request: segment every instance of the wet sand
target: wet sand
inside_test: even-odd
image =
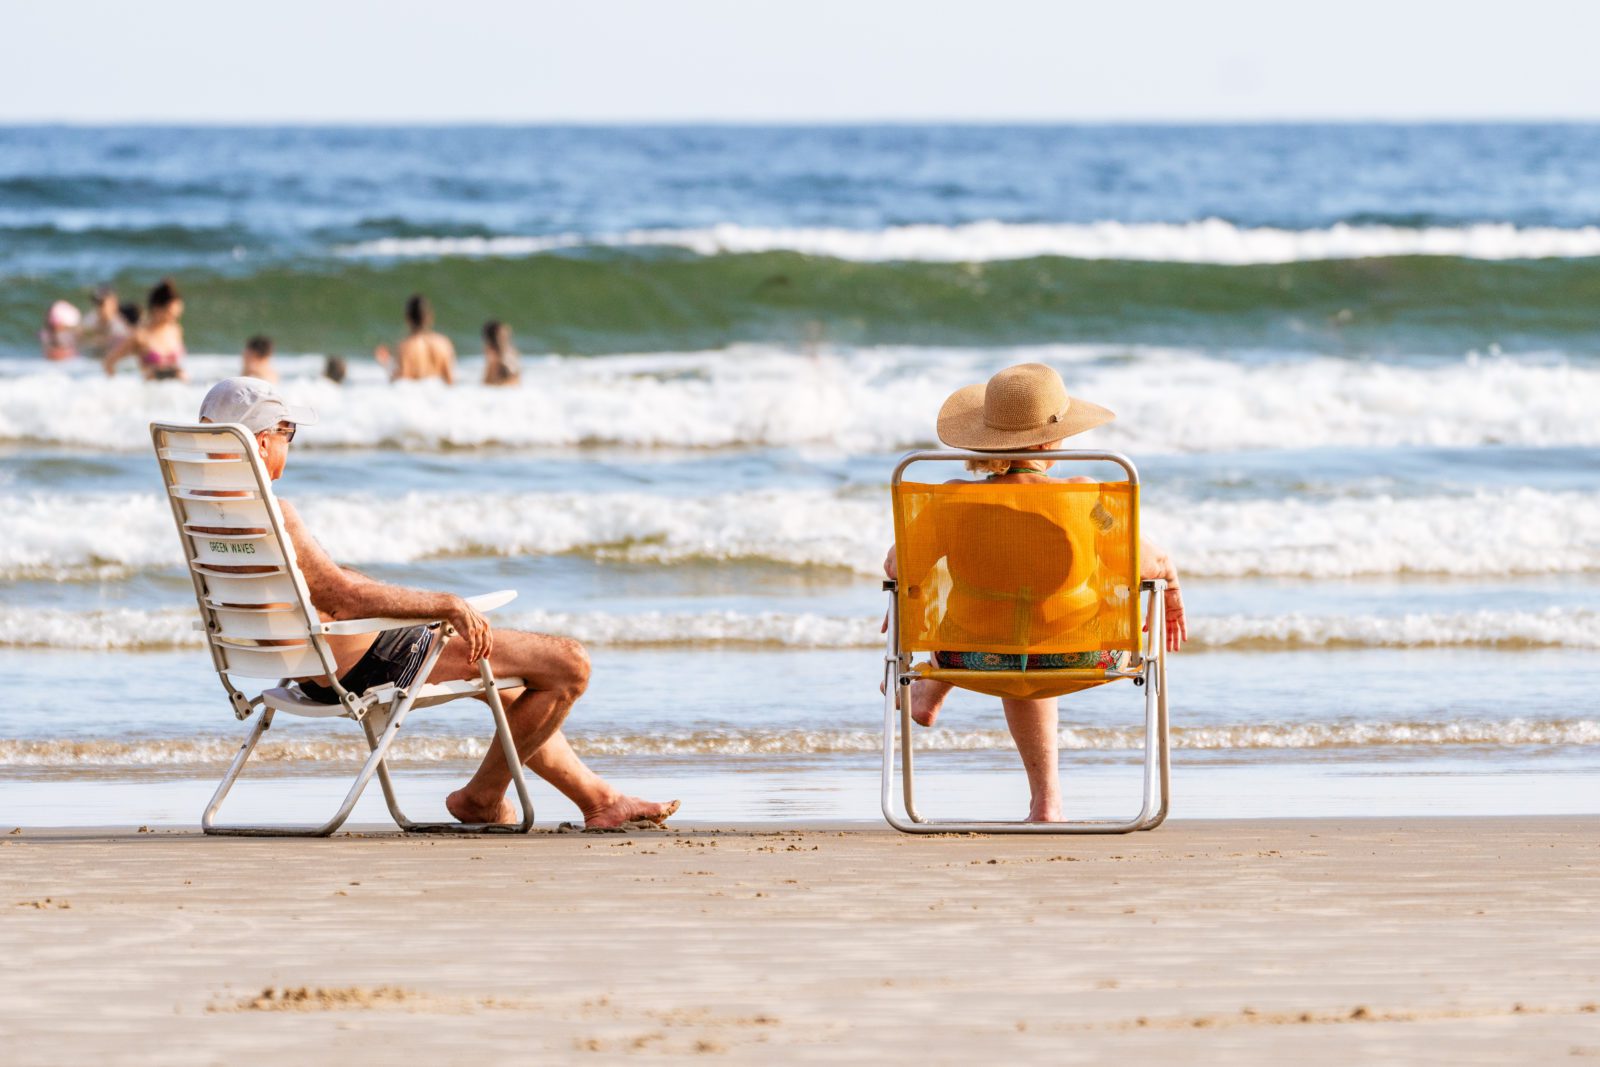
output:
[[[1279,1063],[1600,1063],[1600,817],[1173,822],[1153,833],[1114,838],[910,838],[867,826],[798,829],[689,827],[658,833],[404,840],[384,831],[319,841],[208,839],[193,831],[0,831],[0,1043],[8,1063],[253,1063],[476,1062],[489,1055],[600,1063],[618,1057],[803,1062],[867,1059]]]

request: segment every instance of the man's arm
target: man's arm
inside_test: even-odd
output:
[[[315,607],[336,619],[383,617],[447,620],[468,641],[471,660],[486,658],[492,650],[492,632],[487,620],[456,594],[418,590],[384,583],[337,565],[308,531],[292,505],[279,500],[286,527]]]

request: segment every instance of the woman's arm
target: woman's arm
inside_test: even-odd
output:
[[[103,367],[106,375],[113,376],[120,360],[133,351],[141,336],[140,330],[132,329],[125,337],[110,348],[103,359]]]
[[[1165,640],[1167,651],[1177,652],[1187,638],[1187,629],[1183,602],[1176,568],[1167,552],[1149,541],[1141,541],[1141,579],[1149,580],[1164,579],[1167,583],[1164,598],[1166,621]]]

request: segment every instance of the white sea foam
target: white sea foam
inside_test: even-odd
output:
[[[1284,576],[1322,578],[1392,575],[1492,576],[1582,572],[1600,569],[1600,494],[1511,489],[1479,491],[1469,495],[1393,498],[1388,496],[1310,501],[1302,499],[1200,502],[1167,515],[1156,513],[1146,525],[1188,573],[1211,576]]]
[[[1089,446],[1115,447],[1134,454],[1281,448],[1600,444],[1600,367],[1549,357],[1472,356],[1451,362],[1396,364],[1321,357],[1288,357],[1261,362],[1221,359],[1193,350],[1150,347],[1056,345],[1000,349],[878,347],[804,354],[755,345],[711,352],[580,358],[528,358],[521,389],[355,382],[341,389],[310,375],[289,377],[282,388],[290,400],[315,406],[322,420],[296,438],[296,450],[336,447],[396,448],[429,451],[482,447],[553,448],[592,444],[640,448],[798,447],[884,453],[932,443],[934,416],[948,393],[1013,362],[1040,361],[1060,366],[1073,392],[1113,407],[1119,419],[1082,439]],[[0,441],[125,451],[148,450],[150,421],[191,421],[210,380],[235,371],[235,359],[197,359],[195,384],[148,383],[11,363],[0,390]]]
[[[647,612],[620,614],[597,612],[503,611],[495,613],[494,624],[508,628],[572,636],[588,644],[606,646],[739,646],[837,649],[881,645],[878,619],[781,612]],[[203,648],[202,635],[191,627],[197,615],[191,606],[145,610],[122,608],[75,611],[61,609],[0,607],[0,648],[51,648],[104,651],[145,651]]]
[[[1173,727],[1173,747],[1184,751],[1231,751],[1425,748],[1430,750],[1519,746],[1600,746],[1600,720],[1516,718],[1493,720],[1382,722],[1323,722]],[[588,757],[768,757],[871,754],[881,750],[881,732],[857,729],[741,729],[724,728],[628,733],[574,733],[569,737],[579,754]],[[68,738],[0,740],[0,767],[80,773],[91,771],[175,770],[222,765],[237,752],[237,739],[188,737],[123,740]],[[366,753],[354,736],[341,741],[325,735],[263,740],[254,758],[266,764],[299,765],[297,771],[334,770],[327,763],[354,763]],[[480,760],[487,744],[478,736],[413,736],[397,740],[390,759],[413,765]],[[981,752],[1010,750],[1014,744],[1005,730],[957,730],[942,728],[918,734],[917,747],[925,751]],[[1143,745],[1142,731],[1063,724],[1059,737],[1062,750],[1088,752],[1127,752]]]
[[[867,555],[880,556],[890,528],[880,499],[850,499],[825,490],[767,490],[689,497],[636,493],[435,494],[312,496],[296,499],[302,516],[334,558],[351,563],[403,563],[454,556],[498,557],[584,553],[612,560],[671,563],[695,560],[764,560],[799,566],[864,567]],[[0,518],[0,578],[75,578],[124,574],[134,570],[172,567],[182,562],[170,511],[155,494],[35,494],[10,498]],[[373,536],[370,516],[387,515],[382,536]]]
[[[1552,608],[1541,611],[1490,611],[1314,616],[1297,613],[1281,615],[1191,615],[1189,649],[1416,648],[1547,648],[1600,649],[1600,611]],[[497,626],[567,635],[596,646],[773,647],[804,649],[880,648],[880,616],[831,616],[805,612],[646,612],[619,614],[601,612],[503,611],[494,616]],[[0,648],[46,648],[104,651],[147,651],[203,648],[201,635],[191,627],[196,615],[192,608],[70,610],[0,607]]]
[[[1551,608],[1538,611],[1485,610],[1465,612],[1421,612],[1398,614],[1313,616],[1299,613],[1280,615],[1195,615],[1190,621],[1191,648],[1249,648],[1265,650],[1336,647],[1385,648],[1545,648],[1600,649],[1600,612],[1582,609]]]
[[[877,576],[892,533],[885,492],[768,489],[694,496],[641,493],[413,493],[387,497],[356,495],[295,497],[302,515],[332,555],[344,562],[401,564],[447,557],[517,557],[580,553],[604,560],[670,565],[701,561],[748,561],[851,570]],[[1379,496],[1308,500],[1217,500],[1144,508],[1144,529],[1176,557],[1187,574],[1202,576],[1278,576],[1318,578],[1391,575],[1504,576],[1600,571],[1600,493],[1498,489],[1403,499]],[[155,494],[36,494],[9,498],[0,517],[0,579],[115,577],[139,570],[175,568],[181,561],[169,509]],[[371,535],[370,515],[389,515],[381,537]]]
[[[680,247],[704,256],[781,251],[859,261],[981,262],[1051,256],[1096,260],[1110,259],[1234,265],[1414,255],[1462,257],[1487,260],[1600,257],[1600,227],[1520,227],[1507,223],[1482,223],[1462,226],[1410,227],[1338,224],[1318,229],[1245,228],[1216,218],[1184,223],[1012,223],[984,221],[955,225],[906,225],[874,230],[757,227],[729,224],[687,229],[639,229],[617,233],[474,237],[425,236],[385,238],[337,248],[338,254],[356,258],[437,257],[518,257],[583,247],[627,248]]]

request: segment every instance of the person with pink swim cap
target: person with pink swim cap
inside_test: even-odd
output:
[[[64,361],[77,357],[78,330],[82,320],[81,313],[74,305],[64,300],[57,300],[49,308],[45,317],[44,326],[39,335],[42,353],[45,358],[52,361]]]

